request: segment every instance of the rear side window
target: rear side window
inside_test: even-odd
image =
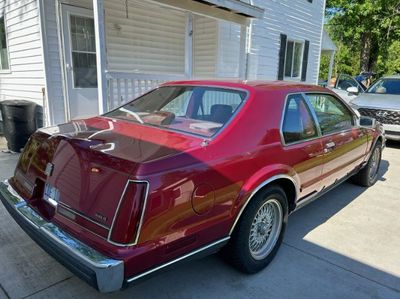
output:
[[[290,95],[287,100],[285,110],[284,118],[282,128],[282,133],[286,144],[289,144],[304,141],[318,136],[317,130],[311,114],[304,99],[301,95]]]
[[[311,104],[314,109],[317,116],[321,131],[323,135],[334,133],[340,131],[351,129],[353,125],[354,120],[353,115],[345,105],[338,99],[333,96],[326,94],[308,94],[307,96]]]

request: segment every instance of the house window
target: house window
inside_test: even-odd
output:
[[[286,48],[285,65],[285,77],[290,78],[300,78],[301,72],[302,59],[303,51],[303,43],[302,43],[289,40],[288,39]]]
[[[9,69],[8,52],[7,48],[6,31],[4,16],[4,13],[2,16],[0,12],[0,71],[3,70],[7,70]]]

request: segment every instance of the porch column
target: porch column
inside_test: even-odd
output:
[[[191,79],[193,76],[193,14],[190,12],[187,13],[186,29],[185,50],[185,74],[187,78]]]
[[[328,76],[328,82],[327,80],[328,87],[330,84],[330,82],[332,78],[332,74],[334,62],[335,55],[335,51],[331,51],[330,61],[329,65]]]
[[[94,19],[95,31],[96,53],[97,72],[98,92],[98,97],[99,113],[102,114],[108,110],[108,106],[107,102],[108,96],[107,89],[106,66],[107,62],[106,51],[105,21],[104,10],[104,0],[93,0],[93,7]]]
[[[249,38],[251,38],[251,36],[249,36],[249,26],[251,26],[249,21],[247,21],[245,25],[241,25],[240,36],[240,53],[239,60],[240,58],[239,65],[239,78],[242,79],[246,79],[247,69],[248,49],[250,42]]]

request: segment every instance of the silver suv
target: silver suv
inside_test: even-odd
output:
[[[367,91],[351,101],[350,104],[353,108],[357,109],[360,114],[366,116],[373,117],[383,125],[387,139],[396,140],[400,141],[400,75],[391,76],[383,77],[376,81]]]

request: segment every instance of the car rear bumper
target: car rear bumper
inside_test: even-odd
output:
[[[26,233],[34,240],[48,253],[76,275],[97,289],[102,292],[111,292],[119,290],[123,287],[124,279],[124,265],[123,261],[108,258],[92,248],[84,244],[55,225],[45,220],[27,205],[26,201],[18,195],[18,194],[7,181],[0,183],[0,198],[7,210]]]

